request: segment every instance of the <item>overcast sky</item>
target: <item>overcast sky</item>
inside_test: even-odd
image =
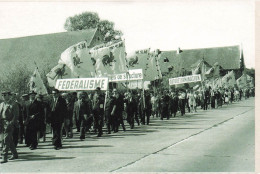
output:
[[[0,39],[60,32],[65,31],[63,27],[67,17],[86,11],[97,12],[101,19],[106,19],[114,22],[116,28],[123,31],[126,44],[126,50],[128,53],[137,49],[152,48],[158,48],[162,50],[175,50],[179,47],[182,49],[186,49],[227,46],[236,45],[242,45],[244,51],[245,63],[248,68],[255,67],[254,50],[254,0],[196,0],[176,1],[173,0],[165,2],[137,2],[102,2],[104,3],[85,2],[0,2]]]

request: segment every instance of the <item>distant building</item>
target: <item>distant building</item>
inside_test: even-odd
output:
[[[240,77],[242,72],[241,68],[245,67],[243,57],[243,53],[241,49],[240,51],[240,46],[237,45],[235,46],[218,47],[210,48],[191,49],[183,50],[179,49],[170,51],[162,51],[160,60],[159,60],[162,73],[165,76],[169,76],[169,72],[173,78],[174,77],[192,74],[192,71],[201,60],[204,60],[206,64],[206,70],[208,70],[217,62],[221,69],[221,73],[224,74],[232,70],[236,73],[236,78]]]

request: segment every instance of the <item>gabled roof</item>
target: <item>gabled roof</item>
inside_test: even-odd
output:
[[[66,49],[72,45],[82,41],[86,40],[91,43],[92,40],[96,33],[97,29],[90,29],[90,30],[67,32],[40,35],[23,37],[18,38],[4,39],[0,39],[0,58],[1,64],[9,64],[14,62],[19,60],[30,63],[34,61],[41,65],[43,60],[47,61],[55,66],[58,62],[61,53]]]
[[[161,70],[162,72],[166,72],[168,71],[167,67],[171,64],[174,68],[182,66],[185,70],[191,70],[191,66],[193,65],[204,57],[204,60],[211,66],[213,66],[215,62],[218,62],[220,66],[224,69],[239,69],[240,67],[240,49],[239,45],[235,45],[237,46],[218,47],[210,48],[192,49],[182,50],[182,52],[178,54],[176,50],[170,51],[162,51],[160,60]],[[168,63],[164,63],[163,61],[165,57],[167,57],[169,61]]]

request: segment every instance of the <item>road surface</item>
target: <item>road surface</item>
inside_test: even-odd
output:
[[[109,135],[105,133],[103,137],[99,138],[93,134],[89,134],[85,141],[80,141],[77,133],[73,139],[64,139],[63,144],[63,149],[56,151],[51,144],[50,135],[45,143],[40,143],[38,149],[32,151],[21,145],[18,146],[19,159],[0,165],[0,172],[254,172],[255,168],[255,139],[254,98],[250,98],[237,103],[217,109],[213,109],[206,111],[200,110],[196,113],[191,113],[168,120],[161,120],[157,118],[152,118],[150,126],[144,125],[138,126],[131,131],[127,125],[127,131],[123,133],[122,128],[118,133]]]

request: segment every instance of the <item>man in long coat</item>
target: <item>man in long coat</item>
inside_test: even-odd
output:
[[[52,91],[53,97],[50,104],[51,108],[51,119],[50,117],[51,124],[53,131],[53,143],[55,150],[58,150],[63,147],[62,146],[61,137],[62,125],[64,121],[65,115],[67,112],[67,107],[65,99],[64,99],[60,96],[59,91],[55,89],[55,90]]]
[[[33,150],[37,148],[38,144],[37,132],[39,131],[40,123],[41,118],[44,116],[44,109],[39,101],[36,100],[36,93],[33,91],[29,93],[30,100],[29,101],[26,110],[27,110],[27,114],[25,123],[26,127],[26,140],[27,146],[29,146],[31,150]]]

